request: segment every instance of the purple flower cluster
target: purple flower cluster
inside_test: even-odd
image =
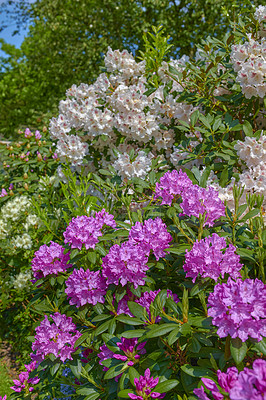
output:
[[[193,184],[186,174],[180,170],[178,171],[174,170],[165,174],[156,185],[155,199],[161,196],[162,200],[162,204],[166,204],[170,205],[174,199],[182,198],[182,202],[180,205],[184,212],[184,215],[191,216],[196,216],[198,219],[200,215],[205,215],[205,221],[204,225],[212,226],[217,219],[225,215],[225,206],[218,196],[218,192],[211,188],[206,189]]]
[[[76,268],[66,281],[66,287],[65,292],[70,300],[70,304],[80,307],[86,304],[91,304],[96,305],[98,302],[103,303],[105,302],[104,296],[106,292],[107,285],[106,284],[106,280],[100,275],[100,271],[95,272],[88,270],[84,271],[82,268],[78,270]]]
[[[121,342],[117,344],[122,354],[117,354],[108,349],[108,348],[105,344],[100,347],[101,352],[97,356],[102,360],[99,362],[102,366],[102,361],[107,359],[114,358],[122,361],[127,362],[127,365],[132,366],[138,361],[141,355],[146,353],[146,350],[144,349],[146,342],[141,342],[143,343],[138,344],[138,338],[132,338],[129,339],[125,338],[121,338]],[[106,366],[104,370],[107,370]]]
[[[73,360],[71,355],[75,350],[74,345],[76,341],[82,334],[76,330],[76,325],[72,322],[72,318],[65,315],[61,315],[58,311],[55,314],[50,316],[55,323],[51,324],[46,314],[44,319],[36,329],[35,340],[32,345],[32,349],[35,353],[31,353],[31,358],[38,362],[44,360],[46,355],[52,354],[63,362],[67,359]]]
[[[224,400],[224,395],[231,400],[265,400],[266,396],[266,360],[258,359],[253,362],[253,369],[244,368],[244,370],[239,373],[236,367],[229,368],[225,374],[219,370],[217,371],[218,385],[209,378],[203,378],[201,379],[207,390],[209,390],[215,400]],[[210,399],[205,392],[203,385],[198,389],[194,389],[194,394],[201,400],[210,400]]]
[[[129,233],[129,241],[135,244],[140,244],[143,249],[148,256],[152,250],[157,260],[161,257],[165,256],[165,252],[164,249],[168,248],[172,239],[171,235],[167,232],[167,228],[165,223],[161,219],[157,217],[158,218],[145,220],[143,224],[138,222],[132,227]]]
[[[8,194],[4,188],[2,188],[1,192],[0,197],[4,197],[8,195]]]
[[[37,279],[41,279],[41,278],[51,274],[57,274],[64,271],[72,266],[71,264],[67,264],[70,258],[70,253],[64,254],[64,248],[60,245],[52,241],[50,243],[50,248],[46,245],[42,245],[39,250],[35,252],[35,256],[32,261],[32,269],[34,273],[34,277]]]
[[[5,396],[3,397],[0,396],[0,400],[7,400],[7,395],[3,395]]]
[[[131,399],[136,400],[140,400],[152,398],[160,398],[158,399],[164,398],[165,394],[163,394],[156,392],[152,391],[157,385],[159,381],[159,378],[156,378],[150,377],[150,370],[149,368],[144,371],[144,376],[140,376],[140,379],[136,378],[134,379],[134,383],[136,387],[136,394],[130,393],[128,395]]]
[[[213,235],[204,239],[195,242],[191,250],[186,252],[186,261],[184,265],[184,270],[187,272],[186,277],[192,277],[193,284],[199,274],[204,278],[209,277],[217,281],[220,276],[223,278],[226,273],[230,275],[230,277],[235,279],[241,277],[239,272],[242,267],[240,263],[240,256],[235,253],[236,248],[231,243],[226,249],[226,240],[215,233]]]
[[[222,201],[218,196],[218,192],[211,187],[207,189],[200,187],[197,185],[193,185],[182,193],[182,197],[183,201],[180,205],[183,210],[185,215],[190,216],[194,216],[198,218],[201,213],[201,215],[205,214],[205,220],[204,225],[213,226],[216,220],[225,215],[225,207]]]
[[[72,248],[77,248],[81,250],[83,243],[88,251],[89,247],[90,248],[94,249],[96,244],[98,243],[98,237],[103,235],[102,234],[101,230],[105,224],[106,225],[114,228],[116,227],[116,223],[114,219],[114,216],[110,214],[103,209],[101,212],[96,212],[94,216],[86,217],[88,216],[79,216],[72,219],[68,226],[66,230],[63,234],[65,239],[64,243],[70,243]]]
[[[239,373],[238,381],[235,384],[230,391],[230,400],[266,400],[266,361],[261,359],[256,359],[253,364],[253,369],[244,368],[244,370]]]
[[[249,336],[259,341],[266,336],[266,286],[263,282],[257,279],[247,279],[244,281],[238,279],[234,282],[230,277],[226,283],[218,284],[214,287],[214,292],[209,295],[208,304],[209,308],[208,315],[213,318],[212,323],[218,327],[217,333],[219,337],[225,337],[229,335],[233,338],[239,337],[243,342],[247,340]]]
[[[111,247],[109,252],[102,260],[102,267],[103,271],[102,274],[107,280],[107,284],[113,284],[117,285],[120,283],[123,287],[128,283],[133,283],[136,289],[139,285],[144,285],[145,272],[150,268],[147,265],[148,259],[141,245],[134,245],[128,241],[121,244],[120,246],[116,244]]]
[[[178,198],[181,194],[193,185],[192,181],[188,177],[186,173],[181,170],[177,171],[176,169],[171,172],[167,172],[161,177],[160,182],[157,182],[156,185],[155,199],[162,197],[162,204],[171,205],[173,200]]]
[[[13,386],[10,388],[16,392],[21,392],[26,389],[26,391],[31,392],[34,390],[33,384],[34,385],[35,385],[41,380],[37,377],[31,378],[29,378],[29,374],[36,368],[36,361],[33,361],[33,362],[27,365],[25,365],[26,371],[19,374],[19,379],[17,380],[18,379],[13,380],[13,382],[15,386]],[[3,400],[5,400],[7,396],[4,396]]]

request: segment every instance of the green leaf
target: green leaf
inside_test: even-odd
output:
[[[82,336],[77,339],[74,345],[74,347],[77,347],[85,341],[89,335],[89,333],[87,330],[86,332],[82,334]]]
[[[113,367],[112,367],[105,373],[104,378],[105,379],[111,379],[117,376],[121,373],[124,368],[124,371],[127,367],[127,365],[123,363],[121,363],[117,365]]]
[[[241,363],[245,357],[248,349],[246,343],[241,341],[241,339],[237,337],[238,338],[231,338],[230,345],[230,349],[232,357],[237,365]]]
[[[138,371],[133,367],[130,367],[128,371],[130,381],[133,386],[134,386],[134,380],[135,378],[139,379],[140,375]]]
[[[239,222],[243,223],[243,222],[247,221],[247,220],[252,218],[257,215],[260,211],[260,209],[256,208],[252,210],[247,213],[243,218],[238,221]]]
[[[158,384],[154,389],[154,391],[159,393],[163,393],[167,392],[171,390],[179,384],[179,381],[174,379],[170,379]]]
[[[132,301],[128,301],[128,305],[129,309],[133,315],[141,319],[141,320],[146,321],[145,314],[146,309],[144,308],[140,305],[139,304]]]
[[[106,331],[106,329],[107,331],[111,322],[110,320],[109,320],[105,322],[98,327],[96,328],[95,332],[95,336],[97,336]]]
[[[167,251],[171,252],[170,253],[179,255],[181,254],[185,254],[186,250],[191,248],[192,247],[188,244],[182,244],[180,245],[175,247],[171,247],[164,250]]]
[[[180,325],[179,327],[175,328],[169,335],[167,340],[169,345],[171,346],[181,335],[180,329]]]
[[[264,354],[262,355],[266,355],[266,339],[265,337],[260,341],[258,342],[252,347],[256,350],[262,353]]]
[[[196,377],[212,376],[214,374],[209,369],[201,367],[189,365],[190,364],[186,364],[186,365],[181,366],[182,371],[191,376]]]
[[[123,332],[121,336],[127,338],[136,338],[140,337],[144,335],[145,331],[144,329],[139,329],[135,330],[130,330]]]
[[[255,262],[255,258],[253,257],[254,251],[247,249],[243,249],[237,248],[235,252],[239,255],[240,255],[240,257],[248,259],[254,262]]]
[[[159,325],[153,325],[150,330],[151,331],[148,331],[146,335],[148,338],[152,338],[164,335],[169,332],[175,329],[178,326],[174,323],[168,323]]]
[[[125,389],[121,391],[118,393],[118,395],[119,397],[124,398],[129,398],[128,394],[133,392],[133,389]]]
[[[143,321],[139,319],[125,315],[119,315],[116,319],[121,322],[125,323],[129,325],[143,325]]]
[[[251,124],[247,121],[246,120],[243,124],[243,129],[246,136],[253,137],[253,129]]]

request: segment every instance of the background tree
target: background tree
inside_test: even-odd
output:
[[[143,32],[150,30],[152,25],[163,25],[171,36],[172,48],[172,56],[193,55],[195,51],[195,44],[208,35],[222,36],[229,27],[229,20],[225,10],[230,9],[231,18],[246,9],[250,9],[253,5],[247,0],[181,0],[177,1],[161,0],[47,0],[38,0],[33,3],[24,0],[20,0],[11,18],[16,18],[18,30],[21,23],[30,23],[29,33],[22,44],[20,52],[2,42],[2,48],[8,55],[8,59],[1,64],[0,87],[0,132],[6,136],[12,136],[17,128],[28,126],[34,128],[40,124],[47,123],[50,117],[57,113],[58,101],[64,97],[65,90],[75,83],[91,82],[98,73],[108,46],[119,49],[125,48],[135,53],[142,47]]]

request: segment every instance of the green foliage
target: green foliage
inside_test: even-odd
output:
[[[56,114],[59,101],[72,84],[90,83],[97,75],[109,45],[114,49],[143,50],[142,34],[150,30],[152,26],[162,25],[170,37],[171,55],[175,57],[185,54],[190,56],[195,53],[195,44],[208,35],[214,34],[220,38],[229,27],[228,18],[234,19],[241,13],[251,9],[250,1],[230,0],[192,0],[171,1],[167,0],[116,1],[110,0],[79,0],[75,1],[63,0],[40,0],[30,3],[25,0],[19,0],[16,4],[17,27],[26,20],[30,25],[30,31],[19,51],[1,41],[2,49],[8,56],[7,60],[2,60],[0,80],[0,132],[7,137],[14,137],[17,127],[22,129],[28,126],[35,129],[41,123],[46,125],[50,117]]]

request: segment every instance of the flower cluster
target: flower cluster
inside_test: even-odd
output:
[[[117,285],[120,283],[123,287],[128,283],[132,283],[136,289],[140,285],[145,285],[145,273],[149,268],[147,265],[148,259],[141,245],[134,245],[129,242],[123,242],[120,246],[116,244],[111,247],[109,252],[102,260],[102,267],[103,271],[102,274],[107,280],[107,284],[113,284]]]
[[[152,154],[146,155],[145,151],[139,151],[136,157],[132,161],[128,153],[119,153],[118,156],[113,165],[119,175],[124,179],[130,179],[134,177],[143,178],[147,175],[151,168],[151,160]]]
[[[262,38],[261,42],[253,40],[250,34],[249,36],[249,40],[243,44],[235,45],[232,46],[231,59],[234,69],[237,73],[237,77],[236,79],[240,84],[243,92],[246,98],[250,99],[254,96],[264,98],[266,94],[266,70],[265,63],[266,59],[265,50],[266,42],[264,38]]]
[[[67,264],[70,258],[70,253],[64,254],[64,247],[52,241],[50,243],[50,248],[46,245],[42,245],[39,250],[35,252],[35,255],[32,261],[32,270],[36,279],[41,279],[41,278],[51,274],[57,274],[64,271],[72,266],[71,264]]]
[[[13,222],[16,222],[26,214],[24,213],[30,209],[31,203],[30,199],[26,196],[25,195],[21,195],[13,198],[6,202],[1,209],[2,218],[5,220],[9,220]]]
[[[226,283],[218,284],[214,287],[214,292],[209,295],[208,302],[208,315],[213,318],[212,323],[218,327],[217,333],[219,337],[225,337],[229,335],[233,338],[239,337],[244,343],[250,337],[259,341],[266,336],[265,320],[266,316],[266,286],[259,280],[247,279],[243,281],[239,278],[234,282],[230,277]]]
[[[165,174],[156,185],[155,199],[162,196],[162,204],[166,204],[171,205],[172,201],[182,197],[182,202],[179,206],[183,209],[184,215],[191,216],[196,216],[198,219],[200,215],[204,215],[204,225],[213,226],[215,221],[220,217],[225,215],[225,208],[216,191],[211,186],[207,189],[201,187],[197,185],[193,185],[192,181],[188,177],[182,170],[177,171],[175,170]]]
[[[70,304],[80,307],[86,304],[91,304],[95,305],[97,302],[104,303],[104,296],[106,292],[106,280],[100,275],[100,271],[95,272],[88,270],[84,271],[82,268],[78,270],[76,268],[66,281],[66,287],[65,292],[70,300]]]
[[[158,218],[145,220],[143,224],[139,222],[136,222],[129,232],[129,241],[134,244],[139,244],[143,249],[147,256],[152,250],[157,260],[161,257],[165,257],[165,249],[168,248],[172,239],[171,235],[167,232],[167,228],[165,222],[164,224],[160,217],[156,217]]]
[[[202,378],[201,380],[206,388],[206,389],[210,391],[214,399],[219,400],[224,400],[224,395],[231,400],[264,400],[266,393],[266,361],[261,359],[256,359],[253,364],[252,369],[244,368],[244,370],[239,373],[236,367],[231,367],[224,373],[219,370],[217,372],[218,386],[215,382],[208,378]],[[210,399],[205,392],[203,385],[198,389],[194,389],[194,393],[198,398],[200,400],[210,400]]]
[[[149,368],[144,371],[144,376],[140,376],[139,379],[137,378],[134,379],[134,384],[136,388],[135,390],[136,394],[132,393],[127,394],[131,399],[136,400],[140,400],[154,398],[164,398],[165,394],[161,394],[157,392],[152,391],[157,385],[159,381],[159,378],[154,378],[150,376],[150,370]]]
[[[242,267],[240,263],[240,256],[235,253],[236,249],[231,243],[226,249],[226,240],[215,233],[213,235],[204,239],[195,242],[191,250],[186,252],[186,260],[184,266],[184,270],[187,272],[186,277],[192,277],[193,284],[199,274],[204,278],[209,277],[217,281],[220,276],[224,279],[225,274],[229,274],[230,277],[235,279],[241,276],[239,272]]]
[[[52,354],[63,362],[64,362],[68,359],[72,360],[72,354],[75,350],[74,345],[76,341],[82,334],[76,330],[76,325],[72,322],[72,318],[57,312],[55,314],[50,316],[54,323],[51,324],[46,314],[44,319],[36,329],[35,340],[32,345],[32,349],[34,353],[31,354],[31,358],[39,362],[45,359],[45,356]]]
[[[261,5],[257,7],[254,14],[254,18],[258,21],[261,22],[266,21],[266,6],[263,6]]]
[[[67,99],[60,102],[58,118],[52,118],[50,125],[50,133],[53,139],[58,139],[56,152],[60,158],[64,159],[68,158],[73,165],[81,163],[88,149],[82,147],[85,141],[89,142],[96,149],[101,152],[104,160],[106,154],[103,150],[107,151],[116,146],[117,133],[123,137],[123,141],[127,146],[132,140],[136,142],[139,153],[134,161],[130,162],[128,154],[119,155],[115,163],[115,167],[123,178],[135,176],[145,176],[150,164],[150,158],[143,153],[142,148],[143,144],[148,145],[155,156],[163,149],[170,150],[174,143],[173,121],[177,124],[180,119],[188,122],[194,109],[191,105],[178,102],[174,92],[183,90],[180,85],[174,84],[170,94],[164,96],[162,88],[158,88],[152,96],[146,96],[145,62],[137,63],[132,55],[126,51],[113,50],[109,48],[104,60],[107,72],[100,75],[93,85],[82,84],[78,87],[74,84],[66,93]],[[73,127],[80,136],[75,136],[70,134]]]
[[[261,163],[266,163],[266,136],[262,133],[260,137],[257,139],[253,137],[246,136],[244,141],[238,140],[234,147],[237,151],[238,156],[246,163],[247,167],[252,167],[256,166]]]
[[[37,384],[40,380],[37,376],[33,378],[29,378],[29,374],[36,368],[36,361],[33,361],[33,362],[27,365],[25,365],[26,371],[19,374],[19,379],[12,380],[15,386],[12,386],[11,389],[19,393],[25,390],[29,392],[33,392],[34,388],[33,386]],[[5,397],[2,399],[5,400]]]
[[[87,217],[83,215],[72,219],[68,226],[66,230],[63,234],[65,239],[65,243],[70,243],[72,248],[78,248],[80,251],[84,243],[86,249],[93,248],[93,250],[98,242],[98,237],[102,235],[101,229],[106,225],[115,228],[116,224],[114,220],[114,216],[110,214],[103,209],[101,212],[96,212],[94,216]]]
[[[150,320],[153,320],[152,315],[153,313],[151,307],[151,303],[154,302],[155,298],[156,298],[157,294],[161,292],[161,289],[154,291],[147,291],[142,293],[140,298],[135,300],[135,302],[139,304],[143,307],[145,307],[145,308]],[[171,289],[167,289],[167,298],[172,298],[174,302],[178,303],[179,299],[177,295],[172,293]],[[161,319],[160,315],[155,318],[155,322],[158,323]]]
[[[30,285],[30,281],[32,277],[32,274],[30,270],[23,272],[21,272],[17,275],[11,280],[11,283],[16,290],[20,290],[20,291],[26,288],[27,289],[29,289]]]

